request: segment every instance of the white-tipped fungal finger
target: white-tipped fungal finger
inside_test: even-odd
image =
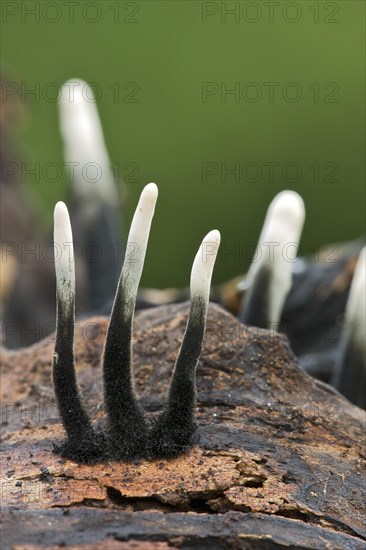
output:
[[[99,197],[113,205],[119,201],[110,162],[96,105],[96,101],[91,87],[84,81],[77,79],[67,81],[62,87],[59,97],[60,128],[64,144],[64,156],[70,170],[70,178],[74,186],[75,192],[87,202],[89,210],[96,208],[95,199]]]
[[[263,228],[261,232],[257,248],[256,259],[252,262],[246,278],[245,285],[249,289],[245,298],[244,306],[240,317],[242,321],[259,326],[267,327],[278,323],[281,315],[285,299],[291,287],[293,266],[295,261],[305,217],[305,210],[302,198],[295,191],[283,191],[276,196],[269,206]]]
[[[151,183],[146,185],[141,194],[131,225],[128,237],[124,264],[122,269],[120,283],[121,285],[119,291],[124,293],[126,308],[125,315],[131,315],[130,308],[135,306],[138,288],[142,273],[147,247],[148,240],[153,216],[158,195],[158,189],[155,183]]]
[[[91,87],[85,82],[81,80],[75,79],[66,82],[62,87],[59,97],[60,128],[64,142],[66,160],[82,162],[91,162],[98,163],[102,169],[104,167],[109,167],[109,159],[105,145],[102,128],[99,117],[96,105],[96,101]]]
[[[73,239],[69,215],[66,205],[61,201],[56,204],[54,212],[54,245],[55,267],[56,274],[57,296],[62,304],[63,308],[69,310],[74,307],[75,287],[75,267],[74,262]]]
[[[277,239],[283,243],[292,242],[298,243],[300,238],[305,216],[305,210],[304,203],[300,195],[294,191],[286,191],[281,192],[275,196],[268,209],[265,221],[259,241],[261,243],[265,242],[268,238],[273,239]]]
[[[353,339],[355,343],[363,352],[365,355],[366,345],[366,247],[364,247],[359,255],[352,282],[346,309],[346,314],[345,318],[346,324],[346,330],[349,330],[352,334]]]
[[[220,243],[221,236],[218,230],[213,230],[207,234],[203,240],[196,255],[192,266],[190,284],[191,299],[198,296],[206,303],[208,303],[209,299],[211,280],[214,267]]]
[[[366,248],[363,248],[358,259],[353,278],[346,308],[345,323],[339,346],[339,356],[335,371],[331,381],[334,386],[352,402],[362,408],[366,408],[366,293]]]
[[[72,231],[67,206],[62,202],[58,202],[55,207],[54,214],[54,241],[57,309],[56,320],[56,336],[52,375],[57,404],[61,419],[68,436],[68,440],[63,447],[63,451],[66,455],[84,460],[88,460],[99,451],[94,432],[87,414],[84,409],[79,393],[77,385],[74,362],[74,313],[75,291],[75,275]]]
[[[153,183],[149,183],[143,190],[132,221],[127,244],[127,248],[109,323],[103,358],[104,386],[106,408],[108,416],[108,429],[110,439],[114,441],[119,449],[120,455],[137,452],[141,448],[147,430],[142,409],[136,398],[133,387],[132,354],[131,343],[133,319],[138,288],[143,268],[149,234],[158,194],[157,186]]]
[[[293,266],[295,261],[305,217],[305,210],[302,198],[295,191],[283,191],[276,196],[270,205],[260,240],[260,242],[263,248],[268,247],[264,253],[264,262],[269,266],[273,274],[270,285],[269,318],[269,323],[276,324],[279,322],[284,303],[288,293],[291,287]],[[271,247],[273,247],[273,256],[271,256]]]
[[[295,261],[305,217],[305,212],[304,203],[300,195],[293,191],[283,191],[277,195],[272,201],[268,209],[263,227],[260,236],[258,244],[259,250],[258,252],[259,260],[252,263],[247,276],[253,276],[263,264],[269,265],[274,272],[283,273],[283,266],[288,267],[282,277],[288,279],[291,274],[293,262]]]

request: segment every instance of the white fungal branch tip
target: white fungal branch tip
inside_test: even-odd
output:
[[[261,253],[265,261],[271,261],[271,256],[265,253],[264,248],[272,245],[275,256],[286,260],[286,255],[293,260],[296,254],[305,218],[305,210],[302,198],[295,191],[284,191],[275,196],[268,209],[264,225],[259,240],[259,246],[262,248]],[[286,250],[291,247],[293,250]]]
[[[291,287],[293,267],[294,263],[297,259],[297,252],[305,217],[305,210],[302,198],[295,191],[283,191],[274,198],[269,206],[263,227],[258,242],[256,253],[244,281],[238,288],[248,291],[241,314],[241,320],[249,324],[256,324],[260,326],[271,326],[279,322],[284,302]],[[262,309],[264,313],[258,313]]]
[[[65,203],[60,201],[56,204],[54,212],[54,250],[57,293],[58,297],[65,307],[73,306],[75,291],[75,272],[74,263],[73,240],[72,231],[68,211]]]
[[[158,189],[155,183],[151,183],[146,185],[142,192],[136,209],[133,218],[128,236],[126,253],[121,275],[122,281],[122,286],[127,298],[134,299],[136,298],[138,287],[142,273],[147,246],[152,220],[158,195]]]
[[[346,330],[351,331],[353,339],[362,350],[366,350],[366,275],[366,246],[361,251],[357,262],[352,282],[346,310]]]
[[[71,154],[71,147],[76,146],[75,154],[81,152],[88,154],[92,157],[96,155],[95,162],[101,155],[102,151],[97,147],[102,144],[104,150],[104,139],[101,125],[92,88],[84,81],[75,79],[68,81],[62,86],[59,97],[60,123],[63,136],[67,149]]]
[[[59,96],[60,126],[64,144],[64,155],[70,171],[70,178],[74,185],[74,189],[88,202],[95,196],[108,201],[114,206],[118,200],[118,196],[112,172],[110,168],[111,164],[105,143],[102,126],[99,117],[95,98],[91,86],[79,79],[68,80],[62,87]]]
[[[276,196],[269,207],[259,242],[261,256],[264,260],[258,262],[258,266],[254,265],[253,269],[254,273],[263,265],[268,266],[272,274],[269,284],[268,318],[270,323],[275,324],[279,321],[284,302],[291,287],[293,264],[296,259],[297,252],[305,217],[305,210],[302,198],[295,191],[283,191]]]
[[[191,272],[190,289],[192,298],[200,297],[207,305],[209,298],[211,279],[220,243],[221,236],[219,230],[213,230],[207,234],[203,240],[195,257]]]

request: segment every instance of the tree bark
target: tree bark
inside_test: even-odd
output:
[[[365,497],[363,490],[365,471],[365,412],[351,404],[330,387],[312,378],[301,370],[286,338],[278,333],[246,327],[217,305],[210,305],[204,346],[197,370],[197,417],[199,425],[193,446],[188,453],[173,459],[130,463],[114,462],[86,466],[65,460],[53,452],[53,442],[58,443],[65,437],[57,414],[51,380],[54,337],[28,348],[13,352],[2,350],[2,417],[3,439],[2,465],[3,549],[57,548],[163,550],[170,548],[188,549],[366,548]],[[184,303],[142,311],[136,315],[133,347],[136,390],[145,409],[153,415],[162,408],[188,315],[188,304]],[[75,343],[78,380],[88,412],[98,425],[104,423],[102,375],[100,361],[108,320],[100,316],[77,323]]]

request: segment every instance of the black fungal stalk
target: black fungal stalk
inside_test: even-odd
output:
[[[162,412],[152,425],[149,436],[149,453],[153,456],[173,456],[185,451],[189,447],[196,425],[194,412],[196,404],[196,369],[200,356],[204,334],[207,309],[207,302],[202,298],[198,296],[193,299],[186,330],[181,347],[173,372],[170,385],[167,404]]]

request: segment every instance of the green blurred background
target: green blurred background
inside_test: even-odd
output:
[[[257,240],[269,202],[281,189],[294,189],[304,197],[307,214],[300,252],[310,253],[321,244],[357,238],[365,232],[365,136],[364,131],[365,3],[361,1],[314,2],[310,1],[284,2],[117,1],[83,2],[2,2],[2,67],[22,84],[28,117],[19,138],[24,160],[45,166],[50,162],[63,163],[54,85],[75,77],[91,82],[100,96],[98,106],[110,155],[128,189],[124,225],[127,231],[141,188],[150,181],[158,183],[160,193],[142,284],[157,287],[187,285],[192,261],[201,238],[211,229],[218,228],[222,234],[222,251],[213,277],[216,284],[245,271],[250,261],[247,245]],[[24,187],[42,204],[42,226],[51,229],[53,203],[67,197],[67,177],[54,182],[30,177]],[[224,174],[235,165],[241,175]],[[25,91],[38,86],[37,97]],[[272,182],[269,163],[275,163]],[[236,87],[238,95],[224,93]],[[236,247],[241,253],[229,254]],[[212,93],[207,96],[207,82]]]

